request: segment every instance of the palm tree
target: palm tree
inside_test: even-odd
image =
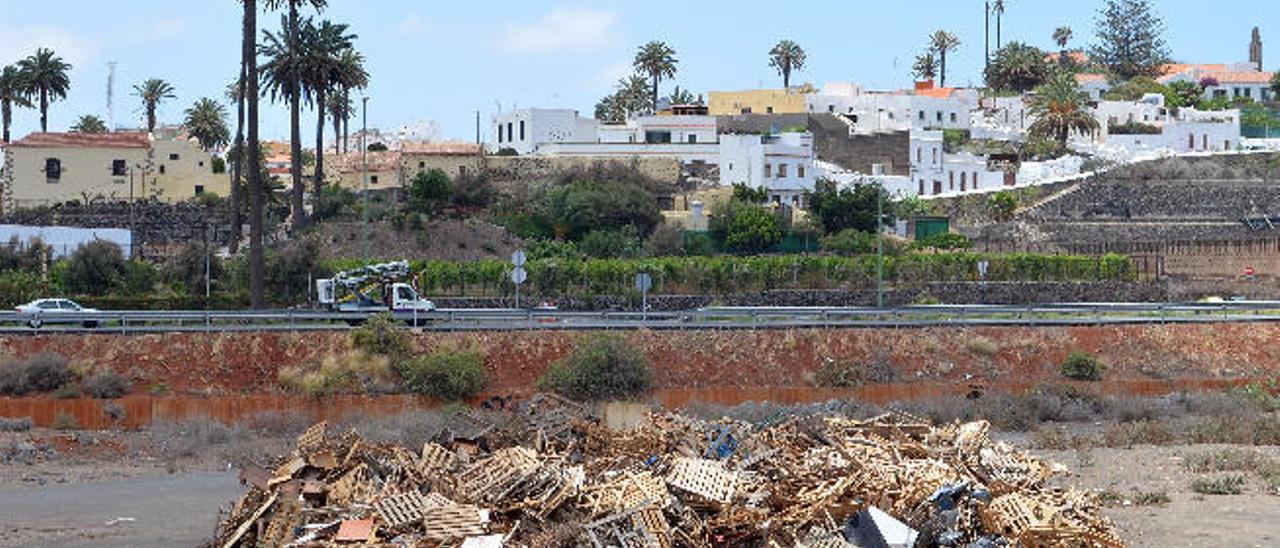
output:
[[[1037,118],[1029,129],[1030,136],[1040,138],[1052,138],[1064,148],[1071,134],[1076,133],[1094,135],[1100,128],[1099,123],[1087,109],[1088,97],[1079,87],[1074,75],[1064,72],[1058,72],[1048,82],[1037,88],[1031,106],[1031,112]]]
[[[22,80],[22,76],[18,68],[13,66],[6,66],[0,73],[0,116],[3,128],[3,143],[10,143],[10,130],[12,122],[12,110],[13,106],[31,108],[32,104],[25,92],[25,85]]]
[[[48,107],[50,102],[66,98],[70,85],[68,73],[72,66],[64,61],[48,48],[39,48],[35,54],[19,61],[17,65],[26,96],[38,96],[41,115],[41,132],[48,132]]]
[[[917,57],[913,66],[912,73],[916,78],[922,81],[932,80],[936,78],[938,65],[937,60],[932,50],[928,50]]]
[[[333,127],[335,138],[335,153],[347,153],[345,129],[349,119],[356,111],[350,97],[350,89],[340,89],[328,100],[326,104]]]
[[[940,87],[945,87],[946,83],[947,68],[947,54],[957,48],[961,43],[959,39],[954,35],[944,30],[939,30],[930,37],[930,49],[938,55],[939,61]]]
[[[185,111],[184,126],[189,135],[195,138],[206,152],[211,152],[220,147],[227,145],[230,141],[230,132],[226,123],[227,111],[223,105],[210,98],[202,98]]]
[[[226,94],[228,99],[237,105],[237,122],[234,142],[227,156],[231,171],[231,179],[229,203],[231,222],[229,242],[228,247],[231,254],[237,253],[241,235],[242,222],[241,215],[241,203],[243,199],[240,190],[245,156],[244,137],[245,114],[244,69],[242,64],[239,77],[229,85]]]
[[[91,115],[82,115],[70,129],[71,132],[91,134],[96,134],[107,133],[108,129],[105,123],[99,117]]]
[[[1070,61],[1068,55],[1067,45],[1073,37],[1073,32],[1070,27],[1064,26],[1056,29],[1053,34],[1053,40],[1060,48],[1060,54],[1059,63],[1066,66]]]
[[[662,41],[652,41],[640,47],[633,62],[634,68],[639,72],[648,76],[652,82],[652,88],[650,104],[656,107],[659,96],[659,85],[661,80],[665,78],[673,78],[678,70],[676,66],[678,61],[675,57],[676,52]]]
[[[682,89],[677,85],[675,89],[668,99],[672,105],[691,105],[696,103],[697,99],[691,92],[686,89]]]
[[[276,75],[286,77],[275,85],[282,86],[272,92],[288,102],[290,110],[291,168],[292,185],[291,206],[294,229],[300,228],[305,225],[305,214],[303,208],[304,183],[302,177],[302,146],[300,113],[302,97],[302,78],[300,74],[286,67],[277,67],[275,70],[284,72]],[[279,36],[267,35],[268,47],[277,48],[274,56],[264,51],[269,57],[284,55],[275,59],[287,65],[301,62],[303,55],[300,33],[299,8],[303,5],[308,5],[321,12],[327,5],[327,0],[264,0],[265,8],[273,11],[283,7],[287,8],[288,15],[282,18],[282,29]],[[266,72],[271,63],[263,67]]]
[[[996,17],[996,49],[998,50],[1002,48],[1002,17],[1005,11],[1005,0],[994,0],[992,7],[992,9]]]
[[[348,26],[324,21],[316,26],[307,21],[301,33],[304,46],[306,73],[303,80],[305,93],[312,98],[317,111],[314,189],[313,199],[318,200],[322,192],[324,181],[324,135],[325,121],[328,114],[327,101],[330,94],[337,94],[343,89],[367,86],[368,75],[363,66],[363,57],[352,49],[356,35],[347,33]]]
[[[163,80],[153,78],[134,86],[134,95],[141,99],[146,118],[148,132],[153,134],[156,124],[156,110],[162,101],[175,98],[173,86]]]
[[[264,290],[265,272],[263,242],[264,214],[264,189],[261,171],[261,149],[259,141],[259,101],[257,55],[257,0],[241,0],[243,5],[242,64],[241,78],[244,102],[246,102],[247,140],[247,150],[243,151],[243,169],[247,172],[250,200],[250,285],[251,303],[254,308],[262,308],[264,304]]]
[[[790,89],[790,77],[793,70],[802,70],[806,61],[806,54],[799,44],[790,40],[781,40],[770,52],[770,66],[776,69],[784,79],[784,89]]]

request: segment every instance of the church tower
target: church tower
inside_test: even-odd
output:
[[[1252,39],[1250,45],[1249,63],[1252,63],[1257,71],[1263,71],[1263,54],[1262,44],[1260,36],[1260,31],[1258,27],[1254,27],[1252,33]]]

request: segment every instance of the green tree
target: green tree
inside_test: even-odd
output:
[[[673,78],[677,71],[678,60],[675,58],[676,52],[662,41],[652,41],[640,47],[633,61],[634,68],[640,73],[648,76],[652,82],[652,88],[650,104],[656,106],[659,96],[659,85],[662,80]]]
[[[763,252],[777,244],[783,238],[778,218],[760,205],[739,200],[730,200],[717,204],[712,213],[711,231],[721,238],[727,251],[742,254],[755,254]]]
[[[48,132],[48,107],[51,102],[64,99],[69,91],[70,83],[68,72],[72,69],[72,65],[63,61],[54,51],[46,48],[38,48],[36,53],[18,62],[17,66],[26,96],[37,96],[41,118],[41,132]]]
[[[1270,87],[1273,97],[1280,100],[1280,72],[1276,72],[1273,76],[1270,81]]]
[[[1185,81],[1177,81],[1168,85],[1164,94],[1166,102],[1166,106],[1170,108],[1177,108],[1190,107],[1196,105],[1203,96],[1204,90],[1200,87],[1198,83]]]
[[[1028,130],[1032,138],[1047,138],[1055,140],[1064,149],[1071,134],[1078,133],[1092,136],[1100,129],[1099,124],[1087,108],[1088,98],[1080,89],[1075,77],[1068,73],[1059,73],[1037,89],[1030,109],[1037,119]]]
[[[768,191],[765,187],[754,188],[744,184],[733,184],[733,190],[732,199],[755,204],[762,204],[768,201]]]
[[[70,129],[71,132],[94,134],[107,133],[108,129],[105,123],[99,117],[92,115],[82,115]]]
[[[645,394],[651,389],[653,375],[647,358],[642,351],[629,343],[624,337],[614,334],[593,334],[583,336],[569,355],[561,361],[554,364],[539,381],[539,389],[552,391],[573,399],[585,401],[596,401],[631,398]]]
[[[1141,75],[1132,78],[1110,89],[1104,96],[1105,100],[1122,101],[1137,101],[1148,94],[1156,94],[1168,96],[1171,88],[1158,82],[1149,76]]]
[[[1002,222],[1011,221],[1018,207],[1018,202],[1016,197],[1012,194],[1006,191],[999,191],[989,196],[987,200],[987,208],[990,215],[993,219]]]
[[[851,187],[837,190],[834,184],[829,182],[820,182],[815,189],[807,198],[808,211],[822,226],[825,233],[832,234],[848,229],[853,229],[874,234],[878,230],[877,215],[878,208],[884,212],[882,222],[883,226],[892,226],[896,218],[891,197],[880,185],[866,184],[856,184]]]
[[[1064,59],[1069,59],[1068,56],[1067,46],[1073,37],[1074,35],[1073,31],[1070,27],[1062,26],[1054,30],[1052,37],[1053,41],[1059,46],[1061,55],[1060,61],[1065,63]]]
[[[1161,66],[1168,61],[1169,51],[1162,35],[1165,29],[1163,21],[1154,11],[1149,0],[1106,0],[1105,6],[1100,10],[1096,25],[1097,42],[1090,49],[1090,57],[1118,78],[1126,80],[1139,76],[1157,77]]]
[[[134,95],[140,98],[145,115],[148,133],[154,132],[157,123],[156,114],[158,108],[161,103],[175,97],[173,86],[164,80],[152,78],[145,81],[141,84],[134,86]]]
[[[88,295],[103,295],[111,291],[124,276],[127,262],[119,246],[110,242],[99,240],[82,245],[68,258],[65,269],[62,273],[61,282],[64,288],[75,294]]]
[[[306,72],[304,79],[304,88],[314,103],[317,115],[316,134],[314,184],[313,196],[320,197],[324,184],[324,134],[326,118],[329,114],[327,102],[336,95],[338,101],[342,101],[342,94],[353,88],[363,88],[368,84],[369,76],[365,69],[363,56],[353,50],[353,45],[356,35],[347,33],[348,26],[324,21],[317,26],[308,22],[303,26],[302,35]]]
[[[449,201],[452,195],[452,186],[449,178],[445,172],[439,169],[433,169],[426,172],[419,172],[411,181],[409,192],[409,207],[411,211],[424,214],[431,214],[437,211],[440,207]]]
[[[1044,51],[1020,42],[1012,42],[996,52],[994,58],[985,70],[985,79],[990,88],[1001,91],[1027,92],[1044,83],[1051,72]]]
[[[1005,0],[994,0],[992,7],[992,11],[995,15],[996,19],[996,46],[997,50],[1003,48],[1002,35],[1002,22],[1003,16],[1006,10]]]
[[[211,98],[202,98],[185,111],[184,127],[189,134],[197,140],[206,152],[210,152],[229,143],[230,139],[230,131],[226,122],[227,112],[225,107]]]
[[[274,100],[283,99],[288,103],[290,110],[291,175],[292,182],[291,207],[295,229],[304,226],[306,221],[303,208],[305,187],[302,177],[302,144],[300,111],[303,98],[302,89],[306,75],[304,45],[301,32],[299,8],[307,4],[319,12],[327,6],[327,0],[264,0],[264,7],[268,10],[287,9],[287,15],[282,18],[281,32],[272,36],[268,31],[262,53],[269,58],[263,69],[263,75]]]
[[[553,189],[548,197],[547,216],[552,221],[556,235],[577,240],[592,230],[603,229],[621,229],[627,226],[635,227],[637,233],[648,234],[662,220],[655,197],[643,188],[633,183],[576,181]]]
[[[3,138],[2,143],[10,143],[10,132],[12,121],[13,107],[31,108],[32,104],[27,94],[20,70],[14,66],[5,66],[0,73],[0,120],[3,130]]]
[[[689,105],[696,104],[700,101],[689,91],[676,86],[673,92],[668,99],[672,105]]]
[[[929,50],[916,57],[912,70],[912,75],[922,81],[936,79],[938,71],[938,65],[937,58],[932,50]]]
[[[930,49],[938,55],[939,63],[940,87],[946,87],[947,67],[947,58],[948,54],[958,48],[961,44],[960,40],[953,34],[943,30],[937,30],[930,38],[929,45]]]
[[[791,40],[782,40],[769,51],[770,59],[770,66],[775,69],[784,78],[784,89],[789,89],[792,72],[804,69],[807,57],[805,52],[799,44]]]

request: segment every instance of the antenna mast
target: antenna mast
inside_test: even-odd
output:
[[[109,71],[107,82],[106,97],[108,131],[115,131],[115,125],[113,103],[115,74],[116,70],[117,62],[108,60],[107,64]]]

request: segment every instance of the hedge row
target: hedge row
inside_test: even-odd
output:
[[[849,257],[792,255],[744,257],[727,256],[632,259],[601,259],[581,261],[554,259],[531,261],[525,267],[529,274],[525,290],[542,295],[582,294],[625,294],[633,291],[634,276],[642,271],[652,275],[655,294],[725,293],[797,288],[836,288],[853,289],[874,287],[877,279],[877,256],[871,255]],[[1039,281],[1133,281],[1138,273],[1128,256],[1108,255],[1102,257],[1032,254],[921,253],[885,258],[884,276],[889,283],[902,284],[954,281],[980,281],[979,262],[988,261],[987,280],[994,282]],[[464,262],[429,260],[412,263],[421,290],[428,294],[483,296],[510,292],[510,263],[499,260]]]

